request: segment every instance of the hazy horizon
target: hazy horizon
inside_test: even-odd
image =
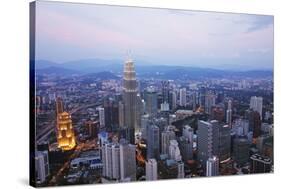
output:
[[[153,65],[164,65],[224,69],[232,69],[259,70],[264,69],[269,70],[273,70],[273,16],[193,11],[150,8],[144,8],[101,5],[55,2],[37,1],[36,24],[36,60],[46,60],[58,63],[87,59],[126,60],[126,51],[131,50],[131,57],[135,60],[136,64],[143,62]]]

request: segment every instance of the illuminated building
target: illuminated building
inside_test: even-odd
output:
[[[63,150],[70,150],[74,148],[76,144],[75,139],[74,131],[73,130],[71,116],[66,112],[61,112],[63,113],[59,113],[57,117],[57,128],[58,134],[57,132],[58,147],[62,149]]]
[[[123,86],[123,92],[124,108],[125,116],[124,118],[125,126],[128,130],[127,140],[132,144],[136,143],[135,142],[134,137],[135,128],[137,127],[137,122],[136,118],[137,114],[137,109],[136,111],[137,106],[136,102],[137,96],[137,85],[135,69],[133,60],[128,59],[125,63],[124,69]]]
[[[230,99],[228,102],[228,108],[226,112],[226,122],[231,128],[232,122],[232,102]]]
[[[170,140],[169,151],[169,158],[174,160],[177,161],[181,161],[182,159],[182,157],[178,146],[178,142],[175,140]]]

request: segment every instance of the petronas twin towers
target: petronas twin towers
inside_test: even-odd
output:
[[[125,119],[124,119],[126,130],[127,128],[127,139],[128,139],[130,143],[134,144],[135,143],[134,138],[135,129],[137,126],[137,87],[136,74],[135,70],[134,63],[131,59],[128,59],[125,63],[124,69],[123,84],[123,93],[124,109],[125,113],[124,115]]]

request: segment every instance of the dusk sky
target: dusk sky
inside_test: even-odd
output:
[[[269,16],[191,11],[111,6],[102,5],[78,4],[37,1],[36,9],[36,60],[42,59],[62,63],[67,61],[96,58],[125,60],[127,51],[130,50],[132,57],[136,63],[143,62],[154,64],[178,65],[233,69],[238,68],[245,67],[245,69],[273,69],[273,63],[274,42],[273,35],[273,17]]]

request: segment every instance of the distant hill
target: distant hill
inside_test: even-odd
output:
[[[38,75],[49,74],[47,75],[51,74],[64,76],[68,76],[76,74],[82,74],[78,71],[69,69],[58,67],[50,66],[52,67],[49,67],[41,69],[36,69],[36,74]]]
[[[206,68],[166,65],[152,65],[147,63],[141,64],[140,63],[135,65],[137,77],[142,78],[172,79],[189,79],[212,78],[224,78],[247,77],[252,78],[273,77],[273,71],[269,70],[262,70],[240,71],[227,70]],[[36,69],[39,74],[43,73],[48,74],[54,73],[64,75],[62,74],[69,75],[76,74],[85,75],[95,73],[100,73],[97,75],[93,74],[92,77],[97,78],[101,78],[108,79],[113,78],[123,72],[123,61],[119,60],[88,59],[83,60],[79,60],[62,63],[57,63],[49,61],[43,60],[36,60]]]

